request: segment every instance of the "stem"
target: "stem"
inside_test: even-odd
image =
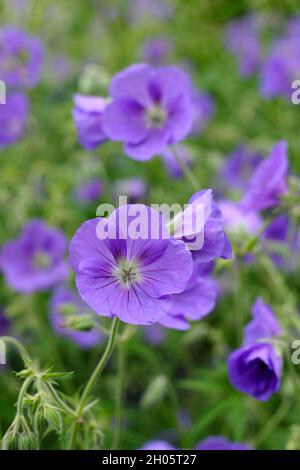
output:
[[[2,336],[0,338],[3,342],[11,344],[18,350],[21,355],[25,365],[27,365],[31,363],[31,360],[29,354],[24,346],[16,339],[12,337],[8,336]]]
[[[194,190],[197,191],[199,190],[199,184],[193,173],[189,167],[183,159],[179,156],[175,147],[173,145],[172,150],[172,152],[177,162],[184,174],[186,178],[189,182]]]
[[[244,312],[243,281],[243,274],[239,256],[237,254],[234,265],[235,266],[236,282],[235,305],[235,319],[236,337],[237,345],[239,345],[241,341],[243,325]]]
[[[105,350],[98,364],[94,370],[84,389],[81,397],[79,403],[76,414],[77,418],[72,427],[68,448],[72,449],[75,443],[78,429],[79,422],[81,421],[83,411],[89,395],[93,388],[99,375],[100,375],[108,360],[111,354],[115,344],[116,335],[119,322],[118,317],[115,317],[113,321],[108,342]]]
[[[120,448],[122,432],[123,428],[123,400],[124,392],[125,374],[126,352],[126,341],[121,339],[118,349],[118,355],[117,376],[116,385],[115,408],[115,413],[116,421],[112,445],[112,450],[117,450]]]
[[[282,420],[284,419],[288,412],[292,404],[288,401],[283,400],[281,404],[273,415],[267,423],[265,427],[261,430],[255,438],[254,441],[256,447],[262,442],[264,442],[266,438],[270,435]]]
[[[19,393],[17,404],[17,417],[22,417],[23,415],[23,401],[25,396],[27,392],[27,390],[33,379],[31,378],[33,377],[27,377],[27,378],[23,383]]]
[[[71,415],[74,417],[76,417],[76,415],[75,411],[64,402],[59,395],[55,389],[52,385],[46,384],[46,387],[56,404],[66,413]]]

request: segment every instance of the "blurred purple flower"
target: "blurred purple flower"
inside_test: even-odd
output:
[[[177,450],[176,447],[175,447],[167,441],[163,440],[149,440],[151,441],[147,441],[140,449],[141,450]]]
[[[185,138],[191,129],[194,117],[194,110],[192,100],[192,87],[188,76],[182,71],[175,67],[163,67],[153,68],[146,64],[135,64],[114,76],[109,90],[113,100],[105,109],[103,115],[103,128],[105,133],[110,139],[124,142],[124,152],[131,157],[138,160],[147,160],[162,153],[166,146],[180,141]]]
[[[203,131],[207,124],[212,118],[215,112],[215,104],[213,98],[207,93],[202,92],[195,94],[193,99],[194,103],[195,114],[193,126],[192,133],[196,135],[200,135]]]
[[[11,323],[9,319],[7,317],[4,310],[1,307],[0,310],[0,337],[8,334],[10,329]]]
[[[30,36],[22,30],[14,26],[6,26],[0,29],[0,77],[9,87],[27,87],[31,88],[37,85],[41,78],[44,53],[42,43],[39,38]]]
[[[244,191],[247,186],[250,177],[254,170],[262,160],[262,156],[258,153],[252,151],[244,146],[240,146],[233,150],[233,151],[225,161],[219,172],[219,182],[222,187],[228,191],[228,187],[230,190],[235,189],[239,191]]]
[[[0,104],[0,149],[8,146],[19,140],[23,136],[27,124],[29,107],[29,102],[27,97],[25,94],[18,92],[14,92],[7,95],[5,104]]]
[[[78,135],[79,142],[85,149],[90,150],[94,149],[107,140],[107,137],[103,131],[102,120],[103,112],[107,105],[108,101],[107,99],[101,97],[91,96],[87,96],[78,94],[74,96],[74,107],[72,112]]]
[[[261,30],[261,23],[260,18],[256,15],[248,15],[241,18],[231,21],[227,26],[225,33],[225,44],[228,50],[237,58],[239,73],[243,76],[247,77],[253,74],[259,67],[261,60],[261,40],[260,36]]]
[[[251,210],[258,211],[274,207],[279,204],[281,196],[287,193],[288,188],[287,185],[288,170],[287,145],[286,141],[279,141],[273,148],[269,157],[261,162],[254,171],[244,196],[241,202],[241,206],[246,210]]]
[[[217,286],[214,280],[210,278],[204,277],[199,273],[198,264],[194,262],[194,270],[188,282],[187,288],[182,292],[173,296],[173,301],[172,306],[169,312],[159,320],[160,324],[166,327],[181,330],[186,330],[190,328],[189,321],[194,321],[202,319],[205,316],[212,312],[215,307],[217,298]]]
[[[75,191],[75,197],[77,201],[83,204],[88,204],[99,200],[103,192],[103,186],[102,182],[98,179],[93,179],[77,187]]]
[[[182,160],[187,166],[191,167],[194,158],[190,149],[185,145],[181,144],[177,144],[174,148],[166,147],[162,154],[162,158],[166,169],[170,176],[176,179],[183,177],[183,172],[181,167],[177,161],[176,156]],[[175,157],[175,152],[177,153]]]
[[[255,303],[252,309],[253,318],[245,328],[244,337],[244,344],[242,348],[236,350],[229,356],[228,363],[229,377],[233,386],[239,390],[250,395],[256,399],[262,401],[266,401],[275,393],[279,390],[282,364],[282,359],[278,354],[273,344],[268,342],[264,342],[264,340],[269,340],[281,334],[282,329],[275,316],[271,308],[259,298]]]
[[[248,450],[252,450],[252,447],[247,444],[243,443],[229,441],[229,440],[222,436],[211,436],[206,438],[196,445],[195,450],[201,450],[223,451]]]
[[[257,233],[262,226],[263,220],[257,212],[251,211],[246,211],[241,207],[239,203],[234,202],[227,200],[218,201],[218,206],[221,210],[224,222],[224,226],[227,232],[236,235],[242,235],[253,234]]]
[[[153,324],[145,327],[144,328],[143,332],[145,337],[149,344],[153,345],[157,345],[163,342],[166,336],[165,330],[164,329],[161,325],[157,324]]]
[[[192,271],[192,258],[184,243],[169,238],[168,231],[160,214],[149,207],[140,204],[135,207],[130,205],[124,205],[115,210],[106,220],[100,218],[87,221],[76,232],[70,244],[70,260],[76,274],[76,284],[80,295],[87,304],[98,314],[110,317],[118,316],[124,322],[143,325],[155,323],[171,309],[171,294],[182,292],[186,287]],[[147,231],[142,238],[131,235],[131,223],[136,220],[137,212],[142,218],[141,223]],[[154,228],[158,238],[154,239],[151,235]],[[98,234],[105,233],[107,238],[103,239]]]
[[[160,65],[166,62],[171,51],[172,47],[172,42],[170,38],[162,37],[154,37],[149,39],[143,43],[140,52],[140,56],[142,60],[154,66]]]
[[[0,256],[0,267],[4,274],[6,282],[14,289],[19,292],[25,293],[29,293],[41,290],[46,290],[52,287],[56,284],[66,279],[68,272],[68,266],[63,257],[66,249],[66,239],[63,233],[59,230],[48,226],[41,220],[36,219],[29,222],[23,229],[19,238],[4,244]]]
[[[289,23],[286,34],[281,37],[276,39],[271,46],[270,51],[263,63],[261,68],[260,81],[260,89],[261,95],[265,98],[271,98],[278,95],[282,95],[290,98],[291,94],[291,85],[293,81],[299,78],[300,58],[300,54],[299,50],[300,44],[300,37],[299,18],[296,18]]]
[[[140,201],[145,195],[147,191],[147,186],[145,181],[141,178],[136,177],[134,178],[125,178],[117,180],[113,183],[113,191],[116,197],[123,196],[127,196],[129,203],[134,203]]]
[[[88,307],[75,292],[65,287],[59,287],[54,292],[51,300],[50,313],[50,321],[55,332],[68,338],[80,346],[81,348],[86,349],[92,348],[104,339],[104,335],[99,330],[95,329],[88,331],[78,331],[69,329],[65,325],[64,312],[73,315],[82,315],[91,313],[91,311]]]

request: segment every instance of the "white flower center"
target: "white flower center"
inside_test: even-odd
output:
[[[120,282],[122,284],[126,286],[126,287],[130,287],[132,284],[136,284],[140,282],[141,280],[141,275],[139,271],[139,266],[136,260],[132,260],[130,261],[126,259],[121,259],[118,261],[118,265],[115,269],[114,273]]]
[[[147,110],[146,115],[147,123],[148,127],[153,128],[160,128],[165,124],[167,117],[167,113],[165,109],[158,105],[153,106]]]

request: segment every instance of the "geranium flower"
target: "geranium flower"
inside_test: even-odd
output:
[[[76,274],[76,284],[80,295],[85,302],[98,314],[110,317],[118,316],[124,322],[143,325],[155,323],[170,310],[172,303],[171,295],[179,293],[185,289],[192,272],[193,266],[192,257],[184,242],[171,239],[161,215],[149,207],[141,205],[124,205],[114,211],[107,220],[100,218],[90,220],[84,223],[75,234],[70,244],[70,260]],[[140,224],[145,231],[142,238],[132,229],[141,230]],[[107,233],[107,238],[102,238],[98,235]],[[137,213],[141,215],[141,220],[136,221]],[[156,238],[152,236],[154,229]]]
[[[103,115],[103,127],[105,134],[112,140],[124,142],[124,150],[126,154],[137,160],[147,160],[162,153],[166,146],[180,141],[185,138],[191,129],[194,118],[194,107],[192,99],[192,87],[188,76],[182,71],[175,67],[162,67],[154,68],[146,64],[136,64],[115,75],[111,83],[110,90],[112,101],[105,109]]]
[[[46,290],[52,287],[66,278],[68,274],[68,267],[67,263],[64,259],[64,255],[66,248],[66,239],[63,233],[59,230],[48,226],[41,220],[31,220],[23,229],[20,237],[15,240],[6,243],[3,247],[0,256],[0,267],[2,270],[6,281],[14,290],[24,293],[29,293],[41,290]]]

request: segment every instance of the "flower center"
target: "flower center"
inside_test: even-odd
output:
[[[51,265],[51,259],[49,255],[47,253],[40,251],[35,254],[33,263],[35,268],[41,269],[45,268],[49,268]]]
[[[148,109],[146,113],[147,123],[150,128],[160,128],[165,124],[167,117],[167,113],[165,109],[158,105],[155,105]]]
[[[126,259],[121,259],[118,261],[118,265],[116,268],[114,272],[120,283],[126,286],[126,287],[130,287],[132,284],[136,284],[141,281],[141,275],[139,271],[139,267],[138,263],[134,260],[129,261]]]

